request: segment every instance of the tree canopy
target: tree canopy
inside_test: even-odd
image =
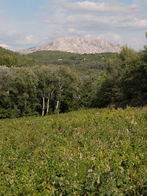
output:
[[[119,54],[104,54],[84,55],[55,52],[50,52],[49,55],[44,51],[38,54],[43,54],[41,58],[45,60],[43,56],[47,54],[47,59],[51,58],[45,65],[41,65],[41,61],[37,63],[28,56],[23,56],[8,50],[0,49],[0,118],[18,117],[32,115],[47,115],[53,113],[57,113],[66,112],[83,108],[100,107],[109,107],[112,105],[116,107],[126,107],[127,105],[134,106],[143,106],[147,104],[147,49],[145,46],[144,50],[137,52],[125,46]],[[30,55],[37,59],[37,53]],[[65,60],[69,63],[62,65]],[[92,68],[94,64],[99,67]],[[50,66],[51,61],[54,65]],[[54,64],[58,61],[58,65]],[[79,68],[74,68],[79,65]]]

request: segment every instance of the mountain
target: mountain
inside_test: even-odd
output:
[[[85,54],[99,53],[112,52],[118,52],[122,49],[121,48],[119,45],[111,43],[105,40],[97,39],[84,38],[76,37],[68,37],[64,38],[60,38],[50,43],[27,49],[21,50],[20,49],[19,53],[26,54],[32,53],[38,51],[62,51],[74,53]]]

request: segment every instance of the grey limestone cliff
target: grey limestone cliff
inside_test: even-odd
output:
[[[93,53],[114,52],[119,52],[121,49],[120,45],[111,43],[105,40],[97,39],[84,38],[76,37],[68,37],[64,38],[60,38],[50,43],[27,49],[22,50],[18,51],[23,54],[27,54],[32,53],[38,51],[44,51],[42,50],[51,51],[63,51],[67,52],[83,54],[86,53],[88,54]]]

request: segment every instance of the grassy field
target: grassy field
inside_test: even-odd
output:
[[[8,120],[0,120],[0,149],[1,153],[0,162],[0,195],[8,196],[19,195],[21,196],[26,195],[51,195],[60,196],[64,195],[89,196],[119,196],[124,195],[131,196],[136,195],[140,196],[145,194],[145,136],[147,113],[147,109],[131,108],[127,108],[126,110],[100,109],[86,110],[64,114],[41,117],[32,117]]]

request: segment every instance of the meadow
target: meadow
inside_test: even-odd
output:
[[[26,117],[15,119],[10,119],[0,120],[0,183],[0,195],[9,196],[22,195],[44,196],[48,195],[63,196],[69,195],[84,196],[122,196],[145,195],[145,132],[147,128],[146,124],[147,116],[147,108],[133,108],[129,107],[124,110],[120,109],[90,109],[73,112],[42,117]]]

